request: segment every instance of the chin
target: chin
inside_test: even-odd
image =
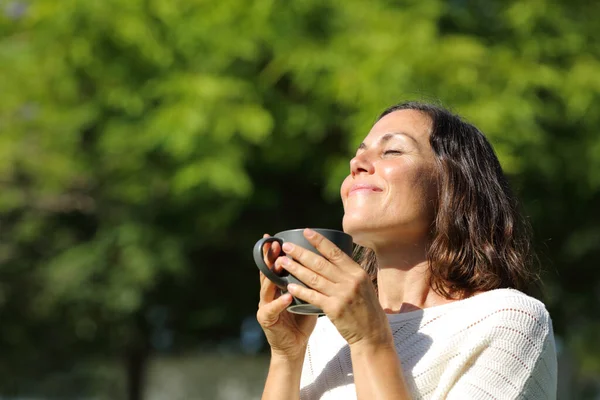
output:
[[[378,236],[378,234],[381,230],[375,225],[368,222],[373,220],[369,218],[349,218],[348,216],[344,216],[342,226],[343,224],[343,231],[352,236],[354,243],[365,247],[372,247],[372,239]]]
[[[342,223],[344,232],[352,236],[354,243],[367,248],[374,248],[387,245],[391,243],[406,242],[416,243],[425,240],[428,236],[431,222],[409,220],[383,221],[379,219],[374,215],[351,215],[345,214]]]

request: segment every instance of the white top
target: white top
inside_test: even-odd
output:
[[[420,310],[398,314],[388,314],[396,348],[408,387],[414,399],[556,399],[557,369],[555,346],[551,319],[543,303],[516,290],[510,289],[496,289],[459,301]],[[309,341],[301,378],[301,400],[357,399],[349,347],[328,318],[320,317]]]

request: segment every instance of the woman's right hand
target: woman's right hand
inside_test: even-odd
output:
[[[285,310],[292,302],[292,296],[288,293],[281,295],[278,287],[261,273],[260,278],[261,286],[259,308],[257,314],[257,319],[265,334],[273,354],[291,359],[303,357],[309,337],[316,324],[317,316],[291,313]],[[283,269],[279,266],[275,266],[275,261],[281,252],[281,248],[278,242],[264,244],[263,253],[265,263],[278,275]],[[266,233],[263,237],[269,237]]]

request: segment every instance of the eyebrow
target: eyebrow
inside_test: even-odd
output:
[[[413,136],[405,132],[389,132],[391,133],[387,133],[381,137],[378,141],[381,145],[382,144],[397,136],[402,136],[406,137],[410,139],[418,146],[419,146],[419,144]],[[367,149],[368,146],[363,142],[359,145],[358,150],[364,149]]]

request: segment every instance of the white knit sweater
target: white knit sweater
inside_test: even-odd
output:
[[[406,382],[414,399],[556,399],[557,369],[555,347],[551,319],[543,304],[537,300],[518,291],[509,289],[497,289],[463,300],[412,312],[388,315],[392,330],[397,353],[401,362]],[[320,317],[309,341],[302,373],[301,400],[357,399],[349,347],[327,317]]]

